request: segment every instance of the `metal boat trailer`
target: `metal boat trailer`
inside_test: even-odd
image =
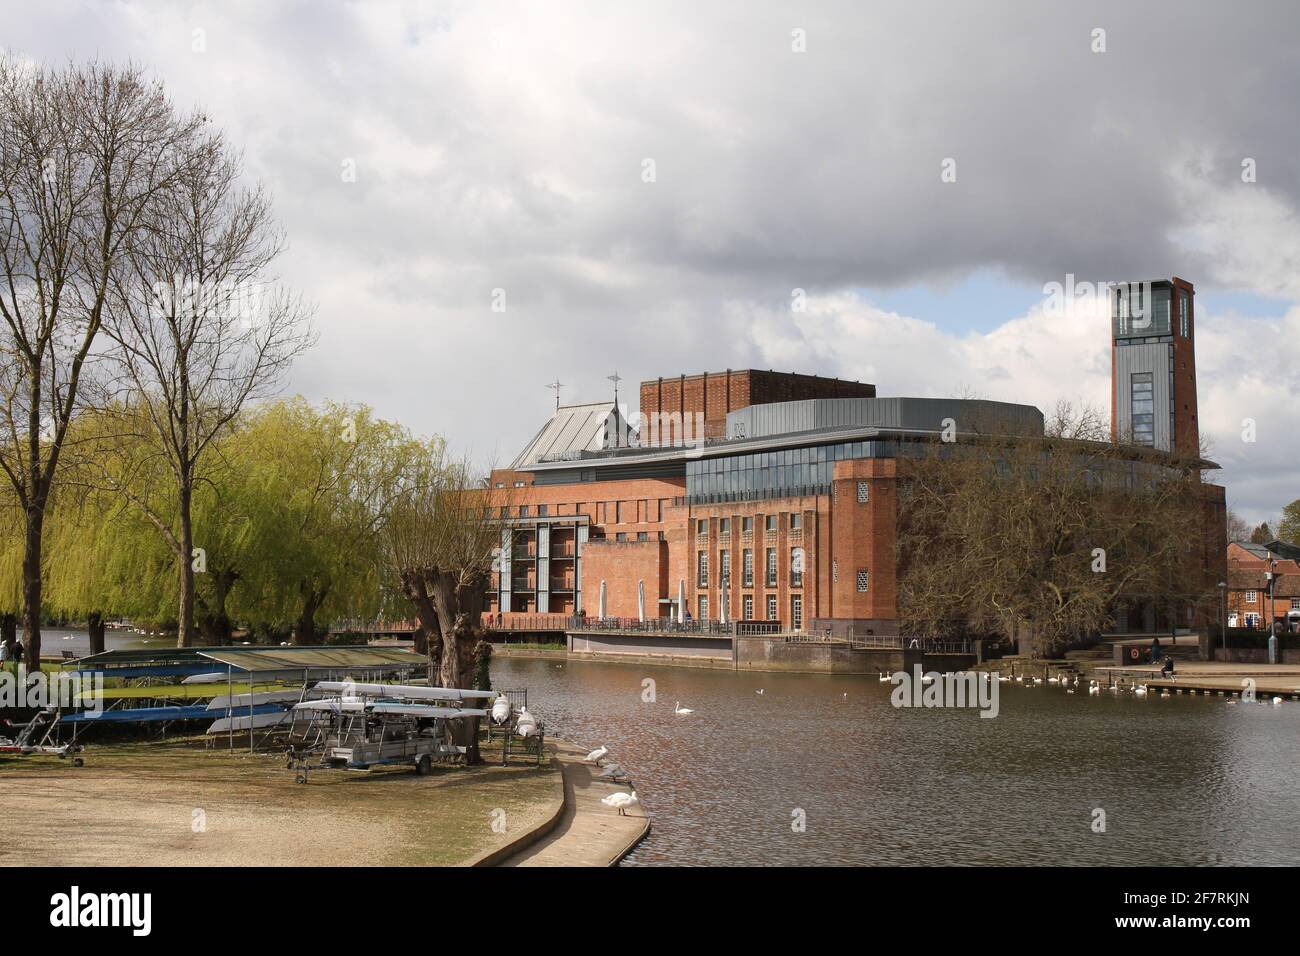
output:
[[[369,710],[331,714],[328,729],[318,726],[322,721],[316,719],[298,744],[291,743],[287,755],[287,768],[296,771],[296,783],[305,784],[310,770],[341,770],[366,771],[375,766],[407,764],[413,766],[419,775],[432,773],[433,763],[465,755],[467,748],[453,744],[447,718],[421,715],[374,713]],[[464,713],[451,710],[449,716]]]
[[[43,710],[25,724],[19,725],[22,729],[15,739],[0,738],[0,754],[37,755],[50,755],[65,759],[71,756],[74,768],[84,766],[84,759],[77,755],[84,751],[84,746],[75,743],[75,733],[72,741],[66,744],[50,743],[51,738],[60,720],[61,712],[52,710]],[[42,718],[49,719],[47,724]]]

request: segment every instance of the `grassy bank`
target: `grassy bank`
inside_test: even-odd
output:
[[[281,756],[257,755],[187,743],[89,747],[82,769],[53,757],[0,758],[0,787],[4,788],[10,839],[0,842],[0,865],[456,865],[485,850],[505,844],[552,815],[562,800],[562,776],[551,766],[485,764],[470,768],[447,766],[424,778],[404,767],[363,772],[325,771],[313,772],[307,785],[298,785]],[[505,822],[505,832],[493,832],[494,815]]]

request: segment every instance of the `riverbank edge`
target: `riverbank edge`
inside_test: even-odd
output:
[[[837,676],[875,676],[879,671],[870,669],[833,671],[824,669],[789,666],[762,667],[748,664],[739,667],[729,659],[681,655],[607,654],[561,650],[509,649],[509,645],[493,645],[493,657],[521,659],[535,658],[562,661],[575,661],[716,670],[762,673],[821,674]]]
[[[481,851],[459,865],[465,867],[494,867],[528,848],[551,833],[563,818],[567,805],[567,797],[562,765],[553,750],[549,758],[550,766],[557,771],[556,777],[559,787],[559,796],[554,810],[548,817],[501,846]]]
[[[516,864],[532,846],[549,835],[565,816],[571,811],[574,817],[592,812],[583,808],[576,797],[570,797],[570,791],[576,792],[576,776],[578,769],[583,767],[587,750],[558,738],[547,742],[552,761],[560,768],[564,798],[559,814],[547,825],[539,826],[534,833],[521,836],[512,852],[495,856],[495,863],[475,865],[509,866]],[[652,828],[651,820],[642,807],[643,817],[625,816],[619,820],[639,819],[643,821],[637,831],[626,838],[613,843],[606,840],[603,849],[602,862],[588,865],[615,867],[648,836]],[[585,845],[590,846],[590,840]]]

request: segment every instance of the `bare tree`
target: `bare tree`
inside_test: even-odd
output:
[[[1251,532],[1251,526],[1234,510],[1229,508],[1227,515],[1227,542],[1243,542],[1249,539]]]
[[[122,369],[132,420],[148,422],[146,439],[157,447],[175,483],[174,520],[160,514],[144,500],[136,500],[176,555],[179,591],[178,646],[190,646],[194,636],[195,568],[199,561],[193,537],[192,508],[195,483],[202,478],[204,460],[213,445],[247,404],[272,392],[295,357],[311,344],[310,311],[300,298],[276,286],[269,270],[283,248],[283,239],[274,222],[269,197],[261,187],[242,189],[241,164],[217,133],[190,142],[181,173],[151,207],[145,224],[128,245],[127,267],[114,275],[105,330],[117,347],[110,356]]]
[[[161,87],[137,68],[94,64],[54,70],[3,57],[0,61],[0,308],[3,362],[0,372],[0,427],[0,469],[13,487],[23,514],[23,634],[29,668],[39,667],[43,526],[69,427],[88,379],[113,276],[121,266],[124,248],[143,225],[159,192],[171,185],[178,171],[176,146],[193,136],[203,119],[177,116]]]
[[[982,434],[948,445],[938,443],[902,466],[898,536],[900,613],[909,632],[940,637],[956,631],[1002,635],[1041,655],[1090,636],[1112,623],[1115,608],[1127,600],[1145,601],[1173,612],[1189,606],[1204,610],[1215,596],[1205,573],[1212,554],[1222,556],[1222,542],[1210,541],[1208,517],[1214,505],[1203,489],[1197,462],[1176,462],[1132,447],[1092,440],[1104,423],[1094,412],[1061,406],[1049,420],[1047,437]]]

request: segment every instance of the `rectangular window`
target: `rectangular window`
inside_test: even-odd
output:
[[[706,535],[708,528],[707,519],[701,519],[696,521],[696,530],[698,535]]]
[[[742,612],[743,620],[753,620],[753,612],[754,608],[752,595],[746,594],[743,599],[743,608]]]
[[[832,564],[832,578],[833,582],[838,582],[838,561],[833,559]]]
[[[777,599],[775,595],[767,595],[767,620],[772,621],[777,620]]]
[[[730,556],[731,552],[727,550],[720,551],[720,584],[727,587],[730,583],[730,575],[731,565]]]
[[[797,631],[801,630],[802,624],[802,595],[793,595],[791,598],[791,626],[793,630]]]
[[[617,532],[615,537],[616,542],[627,542],[627,534],[624,532]]]
[[[538,507],[538,516],[543,517],[547,516],[549,512],[549,506],[545,504],[540,504]]]
[[[699,550],[697,560],[697,587],[708,587],[708,552]]]
[[[730,518],[720,518],[719,529],[721,535],[726,535],[730,533]]]
[[[752,549],[745,549],[743,552],[743,587],[752,587],[754,570],[753,563],[753,553]]]
[[[858,481],[856,484],[856,501],[860,504],[869,502],[869,483],[866,481]]]
[[[778,526],[778,517],[775,515],[767,515],[765,521],[765,526],[767,531],[776,531]]]
[[[1131,374],[1131,415],[1133,435],[1132,439],[1136,444],[1154,446],[1154,406],[1152,372]]]
[[[1190,319],[1190,296],[1186,290],[1180,290],[1179,301],[1180,327],[1181,336],[1185,338],[1189,337]]]
[[[746,517],[742,519],[742,532],[753,532],[753,517]]]
[[[777,553],[775,549],[766,549],[766,584],[769,588],[777,586]]]
[[[1257,592],[1254,590],[1249,590],[1245,592],[1244,602],[1248,604],[1253,604],[1257,602]]]
[[[1300,598],[1292,598],[1290,602],[1290,606],[1291,610],[1300,610]]]
[[[858,592],[867,592],[869,587],[869,573],[867,569],[858,569],[856,577],[856,588]]]
[[[801,529],[801,514],[795,513],[791,513],[789,517],[789,528],[792,530],[797,530]]]
[[[519,517],[528,517],[530,512],[530,506],[526,505],[520,505],[519,508]]]
[[[648,532],[637,532],[637,541],[649,541]]]
[[[698,611],[698,619],[701,621],[708,621],[709,604],[707,595],[700,595],[697,603]]]

